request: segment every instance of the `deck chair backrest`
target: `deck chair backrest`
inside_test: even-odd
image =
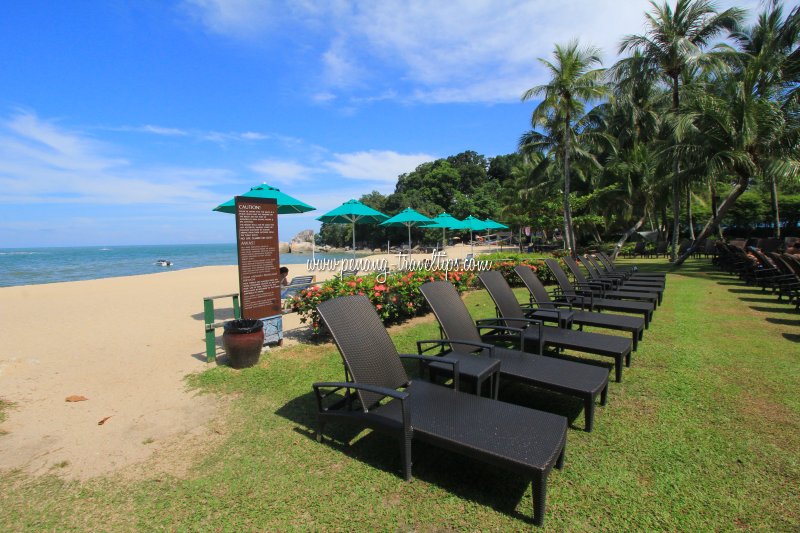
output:
[[[482,342],[480,335],[470,314],[454,286],[447,281],[436,281],[423,284],[420,289],[424,297],[432,309],[443,331],[445,338],[477,342]],[[470,352],[475,350],[474,346],[453,344],[452,349]]]
[[[407,384],[409,379],[402,364],[395,346],[371,303],[364,294],[341,297],[321,303],[317,309],[332,335],[353,381],[357,383],[396,389]],[[358,395],[362,406],[369,408],[384,397],[379,394],[358,390]]]
[[[774,268],[775,266],[771,258],[767,257],[764,252],[757,248],[750,248],[750,252],[754,254],[763,268]]]
[[[800,277],[800,259],[796,256],[792,254],[788,254],[784,253],[782,256],[791,267],[795,274]]]
[[[519,318],[524,319],[525,315],[513,291],[506,281],[501,272],[497,271],[483,271],[478,276],[480,280],[489,293],[499,313],[503,318],[508,319]],[[512,327],[524,327],[528,324],[523,321],[516,321],[510,320],[505,324]]]
[[[586,260],[593,266],[596,273],[601,277],[605,274],[611,273],[604,263],[600,260],[599,255],[595,256],[586,256]]]
[[[713,239],[708,239],[705,244],[704,251],[705,254],[712,254],[714,253],[716,249],[716,245],[717,241]]]
[[[783,274],[795,275],[794,271],[789,263],[782,255],[772,251],[769,255],[772,259],[776,265]]]
[[[519,265],[514,268],[517,275],[520,277],[536,303],[542,308],[554,308],[553,302],[544,286],[539,279],[532,268],[526,265]]]
[[[659,241],[658,243],[657,241],[655,253],[658,254],[664,254],[667,252],[668,248],[668,242],[664,241]]]
[[[581,271],[579,265],[570,257],[566,256],[562,258],[578,284],[585,284],[588,282],[586,278]]]
[[[591,262],[589,258],[582,256],[578,256],[578,258],[583,265],[586,269],[589,274],[591,278],[596,279],[600,278],[602,275],[593,263]]]
[[[613,265],[611,260],[608,255],[603,252],[598,252],[597,256],[600,260],[604,266],[606,271],[609,272],[613,271]]]
[[[574,289],[567,276],[557,260],[551,258],[545,260],[546,265],[549,267],[561,289],[564,294],[570,295],[574,295]]]

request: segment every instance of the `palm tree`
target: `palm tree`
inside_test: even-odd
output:
[[[754,93],[759,97],[781,102],[785,100],[786,90],[797,81],[792,79],[793,52],[797,52],[798,39],[800,35],[800,8],[797,8],[784,20],[782,2],[774,1],[767,10],[761,13],[755,25],[743,32],[734,32],[733,37],[738,43],[742,52],[742,61],[750,66],[749,70],[756,76]],[[769,189],[772,207],[775,237],[779,239],[781,226],[778,204],[778,184],[785,176],[769,171],[775,170],[775,166],[768,166],[763,173],[765,184]]]
[[[785,172],[797,175],[800,164],[796,115],[786,114],[778,102],[756,95],[755,84],[758,77],[754,71],[755,65],[746,65],[742,71],[730,76],[717,78],[714,82],[702,87],[693,87],[687,94],[686,112],[681,115],[675,126],[676,149],[690,164],[705,167],[707,173],[719,179],[733,179],[733,187],[697,238],[701,240],[707,237],[740,195],[747,189],[752,176],[756,176],[767,166],[780,168]],[[693,252],[691,248],[674,262],[677,267]],[[763,158],[765,154],[770,154],[770,163]]]
[[[655,208],[657,195],[664,195],[668,190],[663,183],[659,153],[659,135],[663,128],[664,99],[668,96],[658,84],[657,77],[640,51],[635,49],[631,56],[618,61],[609,71],[614,86],[612,102],[604,105],[608,117],[605,126],[610,135],[618,140],[618,151],[607,160],[605,170],[620,184],[623,195],[616,211],[626,221],[633,217],[634,222],[623,234],[615,248],[614,257],[632,234],[640,229]]]
[[[704,60],[703,50],[714,37],[724,30],[735,30],[743,16],[743,11],[737,8],[731,8],[721,13],[717,12],[713,3],[709,0],[677,0],[674,11],[666,1],[660,6],[651,0],[653,11],[646,14],[648,30],[644,35],[631,35],[624,38],[619,48],[620,52],[639,50],[649,64],[650,68],[659,73],[664,80],[670,85],[672,94],[672,113],[676,115],[680,114],[680,91],[682,74],[686,71],[686,67]],[[680,210],[679,158],[673,157],[673,225],[671,261],[675,261],[679,234]]]
[[[592,66],[601,65],[600,51],[593,47],[580,48],[577,40],[564,46],[556,45],[553,54],[554,62],[539,58],[550,74],[549,83],[531,88],[522,95],[522,102],[542,96],[542,100],[533,111],[531,121],[534,130],[521,136],[520,147],[535,145],[539,149],[549,150],[557,161],[562,162],[563,176],[564,241],[566,250],[573,255],[577,253],[570,204],[571,157],[592,158],[583,148],[576,137],[580,132],[576,130],[585,114],[585,103],[603,98],[608,91],[602,81],[604,70]],[[546,130],[546,136],[534,131],[538,126]]]

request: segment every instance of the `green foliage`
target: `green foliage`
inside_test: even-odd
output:
[[[445,279],[454,285],[460,293],[472,287],[475,281],[475,272],[461,270],[448,272],[423,270],[421,271],[399,272],[389,274],[384,277],[379,273],[343,278],[334,278],[323,283],[301,291],[290,300],[291,309],[300,315],[302,323],[308,324],[316,336],[322,331],[322,323],[316,307],[322,302],[342,296],[360,294],[368,297],[383,321],[388,324],[413,317],[427,310],[427,305],[418,287],[427,282]]]

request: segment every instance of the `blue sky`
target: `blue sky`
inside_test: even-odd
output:
[[[513,152],[519,135],[528,127],[533,103],[518,100],[527,88],[547,81],[537,58],[550,56],[554,43],[574,39],[603,48],[607,65],[611,63],[622,35],[642,32],[647,0],[569,0],[409,2],[381,1],[358,2],[298,0],[289,3],[260,0],[118,0],[62,2],[34,1],[5,3],[0,21],[0,208],[0,247],[235,242],[234,217],[210,211],[214,206],[264,181],[314,206],[317,212],[279,217],[281,241],[303,229],[320,227],[313,219],[345,201],[371,191],[392,192],[397,176],[423,162],[469,150],[490,156]],[[717,1],[719,7],[737,5],[753,10],[759,1]]]

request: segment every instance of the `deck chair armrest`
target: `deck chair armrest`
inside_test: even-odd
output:
[[[601,295],[605,292],[605,288],[603,285],[594,283],[581,283],[577,282],[573,283],[573,287],[576,293],[581,295],[594,294],[599,292]]]
[[[374,393],[400,401],[403,414],[404,426],[409,425],[407,421],[409,417],[405,407],[405,401],[409,396],[408,392],[377,386],[352,382],[316,382],[311,385],[315,393],[319,413],[326,411],[331,407],[322,406],[324,399],[340,390],[344,389],[348,390],[345,400],[348,406],[352,406],[348,398],[350,389],[361,390]],[[362,406],[363,412],[369,412],[369,409]]]
[[[525,328],[520,328],[508,326],[503,326],[490,323],[500,321],[520,321],[527,322],[531,326],[535,326],[537,330],[538,348],[536,353],[541,354],[543,349],[543,339],[542,330],[543,324],[540,320],[516,318],[512,319],[482,319],[475,324],[479,331],[483,329],[512,332],[517,334],[520,340],[520,349],[525,352],[526,346],[526,338],[523,334]]]
[[[575,307],[584,310],[594,310],[594,294],[589,291],[574,291],[575,295],[567,295],[562,293],[555,297],[566,299],[571,309]]]
[[[414,354],[399,354],[400,359],[411,359],[420,361],[420,364],[434,362],[448,364],[452,366],[453,378],[453,385],[455,390],[459,390],[460,371],[459,366],[459,361],[456,359],[443,356],[430,356]]]
[[[422,350],[422,344],[429,344],[448,345],[457,344],[473,346],[482,350],[489,350],[489,357],[494,357],[495,346],[489,343],[466,340],[450,339],[436,339],[432,340],[427,340],[417,341],[418,351],[421,354],[428,349]]]
[[[481,319],[476,321],[476,325],[479,327],[485,326],[496,327],[490,324],[513,322],[525,322],[529,324],[542,324],[541,320],[532,319],[528,318],[503,318],[500,317],[496,318]],[[522,329],[521,327],[516,329]]]
[[[400,400],[405,400],[409,395],[409,393],[402,391],[398,391],[394,389],[366,384],[351,382],[315,382],[312,386],[319,395],[321,389],[333,389],[337,390],[346,389],[356,389],[383,395]]]

